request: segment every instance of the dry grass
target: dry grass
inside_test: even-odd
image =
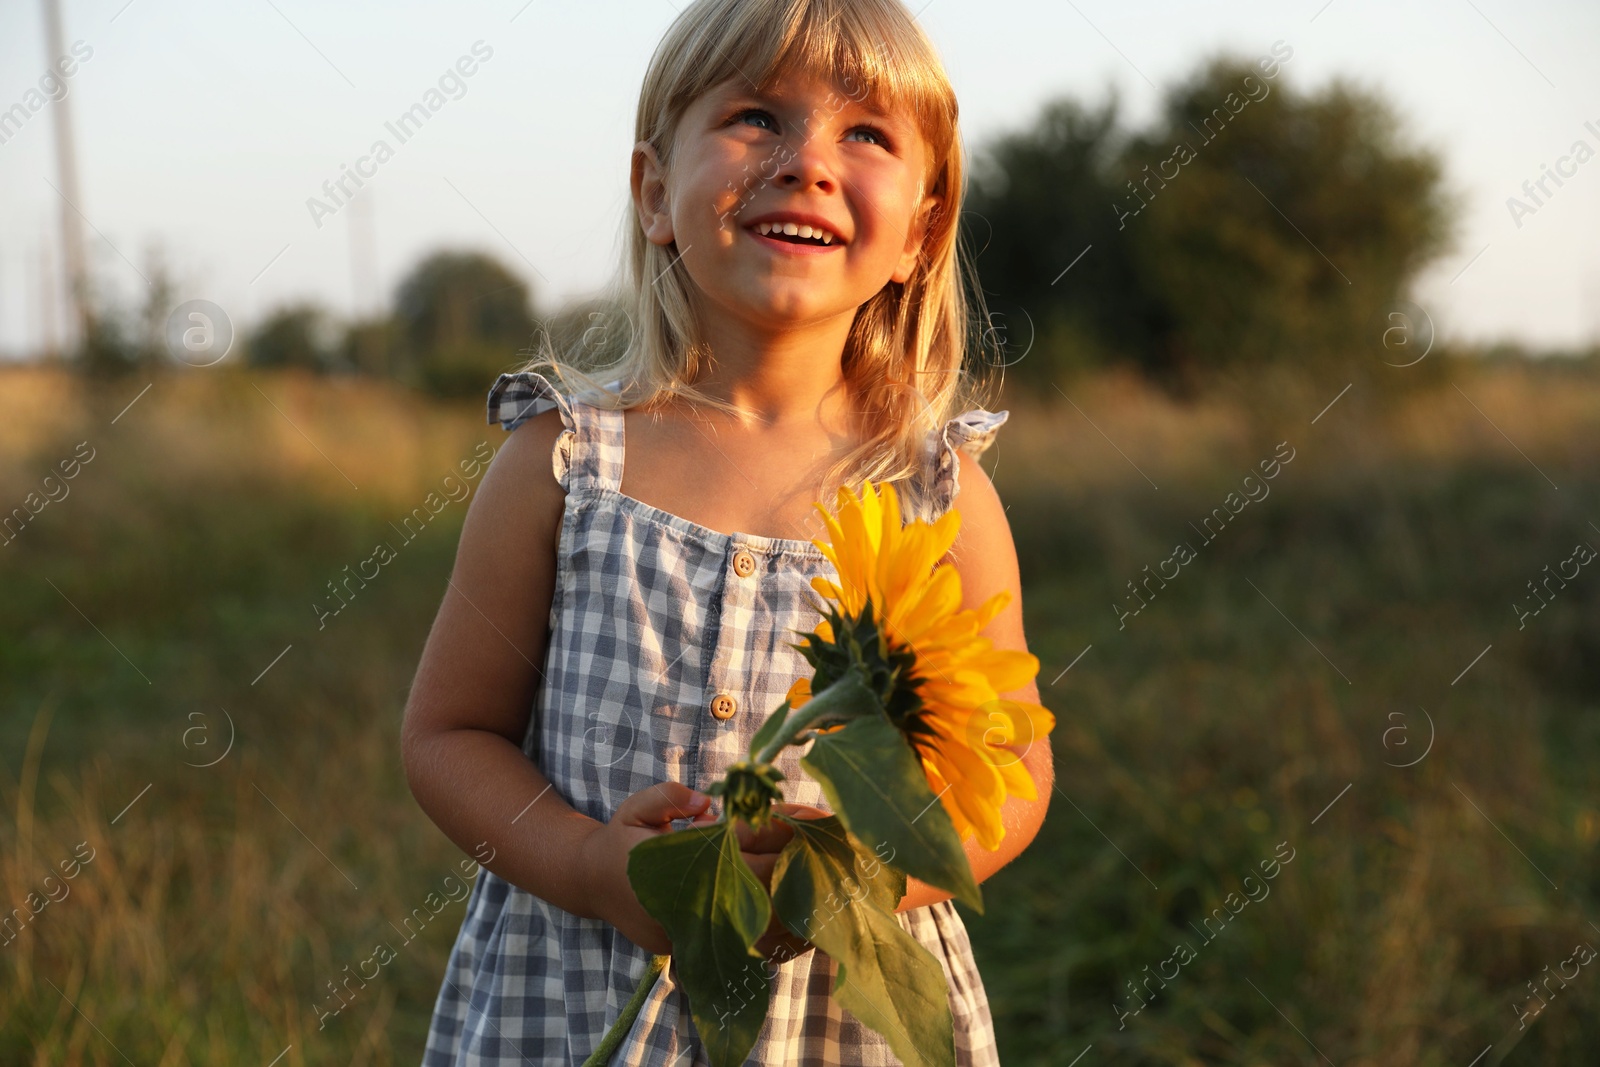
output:
[[[1583,662],[1600,626],[1600,577],[1554,604],[1535,635],[1507,634],[1505,604],[1575,530],[1597,483],[1600,384],[1512,367],[1478,369],[1395,397],[1356,387],[1313,427],[1309,421],[1337,392],[1278,382],[1177,403],[1122,375],[1082,380],[1042,404],[1011,399],[1012,419],[989,456],[1022,551],[1031,642],[1049,681],[1088,644],[1095,649],[1043,697],[1057,712],[1058,797],[1037,845],[985,887],[990,912],[970,919],[1009,1063],[1066,1062],[1092,1042],[1099,1062],[1185,1064],[1313,1062],[1308,1046],[1242,979],[1249,978],[1337,1063],[1461,1065],[1492,1041],[1515,1062],[1581,1063],[1600,1047],[1600,977],[1586,973],[1522,1036],[1511,1007],[1526,982],[1570,953],[1600,893],[1594,688]],[[308,604],[481,441],[500,442],[477,405],[442,407],[375,383],[254,374],[164,375],[112,426],[144,380],[85,383],[45,369],[0,371],[0,503],[17,503],[84,438],[99,450],[65,499],[44,509],[1,554],[7,586],[0,663],[0,907],[21,907],[81,841],[95,856],[0,954],[0,1062],[23,1064],[415,1063],[461,906],[453,903],[411,942],[398,929],[463,858],[410,801],[397,760],[399,713],[466,509],[455,504],[324,632]],[[1106,607],[1127,579],[1285,437],[1301,451],[1273,492],[1124,633]],[[1124,1031],[1110,1005],[1281,840],[1300,850],[1263,903],[1255,904]],[[1427,705],[1441,731],[1434,755],[1411,772],[1383,767],[1389,712]],[[319,1031],[316,1006],[383,941],[398,955]],[[1353,679],[1346,684],[1242,580],[1248,577]],[[1454,688],[1449,679],[1491,640],[1497,651]],[[236,725],[235,746],[212,768],[226,731],[222,708]],[[1347,782],[1357,784],[1320,822],[1311,821]]]

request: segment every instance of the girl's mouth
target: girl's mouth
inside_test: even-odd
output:
[[[818,256],[840,250],[846,245],[837,240],[829,245],[824,245],[819,238],[808,238],[797,235],[782,234],[781,230],[774,230],[769,234],[760,234],[755,227],[747,227],[743,230],[752,237],[758,245],[764,245],[777,253],[793,256]]]

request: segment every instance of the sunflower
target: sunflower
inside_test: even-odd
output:
[[[929,782],[963,841],[975,833],[984,848],[995,851],[1006,833],[999,812],[1008,794],[1037,800],[1035,782],[1009,745],[1029,743],[1053,730],[1054,716],[1042,705],[1002,699],[999,694],[1025,686],[1038,672],[1038,658],[1019,650],[998,649],[979,633],[1009,601],[1010,593],[1001,590],[976,609],[962,610],[960,576],[953,566],[936,566],[953,544],[961,522],[954,508],[934,522],[902,522],[895,488],[866,481],[859,496],[840,488],[834,516],[818,505],[832,539],[814,541],[836,569],[837,581],[815,576],[810,584],[833,607],[813,632],[811,660],[819,669],[816,681],[826,682],[822,660],[850,645],[852,658],[865,653],[881,668],[875,676],[888,679],[883,706],[916,751]],[[790,705],[797,708],[811,697],[813,679],[801,678],[788,691]]]

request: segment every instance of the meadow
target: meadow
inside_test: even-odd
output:
[[[1600,943],[1600,568],[1578,564],[1580,542],[1600,547],[1600,365],[1432,362],[1422,374],[1317,384],[1285,374],[1234,377],[1181,402],[1121,373],[1083,376],[1042,397],[1007,396],[1011,419],[983,461],[1009,508],[1042,700],[1055,711],[1056,794],[1034,847],[984,885],[985,912],[967,916],[1007,1064],[1255,1065],[1329,1063],[1391,1067],[1592,1063],[1600,1049],[1600,968],[1579,965],[1578,945]],[[446,482],[504,439],[476,401],[444,404],[371,380],[225,368],[96,380],[36,367],[0,369],[0,515],[37,493],[50,503],[4,533],[0,557],[0,907],[26,921],[0,930],[0,1064],[416,1064],[462,906],[449,889],[466,858],[415,806],[398,759],[400,713],[468,505]],[[383,543],[394,547],[374,578],[342,585]]]

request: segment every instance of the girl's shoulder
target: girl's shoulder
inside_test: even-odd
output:
[[[487,413],[489,423],[499,422],[503,429],[512,431],[532,417],[553,409],[559,411],[564,425],[576,432],[579,419],[585,414],[579,409],[599,406],[604,410],[610,407],[605,398],[591,393],[563,390],[547,376],[535,371],[519,371],[500,374],[490,390],[487,399]],[[605,389],[612,392],[621,385],[620,380],[606,383]]]
[[[620,466],[621,440],[620,412],[609,406],[603,397],[585,393],[563,391],[547,376],[531,370],[499,374],[487,397],[487,422],[498,423],[508,433],[552,410],[558,414],[562,428],[551,449],[552,470],[561,486],[569,492],[586,485],[600,483],[613,474],[610,468]],[[610,382],[605,388],[612,391],[621,382]]]

